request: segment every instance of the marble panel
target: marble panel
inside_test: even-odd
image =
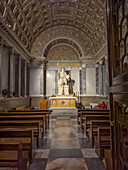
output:
[[[73,88],[74,93],[77,94],[75,93],[79,91],[79,70],[77,69],[73,70],[71,70],[71,79],[75,81]]]
[[[53,139],[51,145],[51,149],[76,149],[80,148],[80,146],[78,140],[75,138],[66,138],[62,137],[62,138]]]
[[[95,95],[96,93],[96,72],[95,68],[86,68],[86,94],[89,95]]]
[[[36,148],[35,153],[34,159],[39,158],[48,158],[50,150],[51,149],[37,149]]]
[[[8,52],[9,52],[7,48],[3,48],[2,53],[2,77],[1,88],[2,90],[8,87],[8,57],[9,59]]]
[[[49,96],[50,96],[55,93],[55,70],[47,70],[46,73],[46,88],[47,86],[46,91],[46,95]]]
[[[87,149],[81,149],[84,156],[84,158],[98,158],[98,156],[95,151],[95,149],[91,148]]]
[[[30,95],[40,95],[40,68],[30,68]]]
[[[88,138],[78,138],[79,143],[81,148],[91,148],[91,144]]]
[[[67,128],[63,128],[60,130],[56,130],[60,128],[57,128],[54,133],[53,138],[75,138],[76,136],[74,129],[70,128],[69,129],[68,131]]]

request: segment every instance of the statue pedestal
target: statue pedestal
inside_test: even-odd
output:
[[[58,89],[58,95],[65,95],[69,95],[69,86],[68,85],[64,85],[64,88],[63,86],[59,86]],[[63,94],[63,93],[64,93],[65,94]]]

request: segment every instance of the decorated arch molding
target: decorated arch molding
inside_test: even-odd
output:
[[[69,46],[75,50],[78,54],[79,58],[82,57],[84,57],[84,53],[83,50],[79,44],[74,40],[70,38],[64,37],[61,37],[53,39],[46,44],[42,51],[41,57],[42,56],[47,58],[48,53],[52,47],[53,48],[55,46],[62,44],[64,44]]]

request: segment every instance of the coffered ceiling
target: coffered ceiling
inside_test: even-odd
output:
[[[75,43],[75,48],[77,48],[82,57],[89,56],[93,57],[98,51],[102,48],[106,41],[106,7],[105,0],[75,0],[77,1],[71,0],[2,0],[0,3],[0,17],[4,24],[11,30],[14,35],[29,53],[33,56],[42,56],[44,47],[48,50],[47,45],[51,42],[61,38],[63,42],[66,38],[65,45],[69,43],[72,47]],[[44,50],[44,54],[46,53]],[[55,45],[55,43],[52,44]]]

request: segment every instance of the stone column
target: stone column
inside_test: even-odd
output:
[[[78,95],[81,94],[82,94],[82,67],[80,67],[79,70],[79,88]]]
[[[86,94],[86,70],[85,65],[82,69],[82,94]]]
[[[46,98],[46,85],[47,87],[46,80],[46,72],[47,68],[46,67],[46,63],[44,66],[43,76],[44,74],[43,79],[43,87],[44,91],[43,89],[44,98]]]
[[[24,62],[24,96],[26,96],[27,92],[27,64],[25,60]]]
[[[21,97],[21,56],[20,54],[19,58],[18,62],[19,60],[18,64],[19,68],[18,69],[18,77],[19,75],[18,80],[18,96]]]
[[[44,65],[43,62],[40,66],[40,95],[43,95],[44,93],[44,81],[43,83],[44,79]]]
[[[0,97],[2,97],[2,58],[3,44],[3,40],[1,36],[0,39]]]
[[[109,94],[109,74],[108,61],[108,55],[106,55],[105,58],[105,94]]]
[[[9,89],[12,93],[12,97],[13,96],[14,86],[14,50],[12,47],[10,51],[10,57],[9,55],[10,63],[9,61],[10,65],[10,68],[9,66],[10,70],[9,69],[10,72],[9,77],[10,75]]]
[[[96,71],[96,94],[99,94],[99,65],[97,64],[95,65]]]
[[[99,94],[102,95],[103,95],[103,61],[101,61],[103,60],[99,61]]]

